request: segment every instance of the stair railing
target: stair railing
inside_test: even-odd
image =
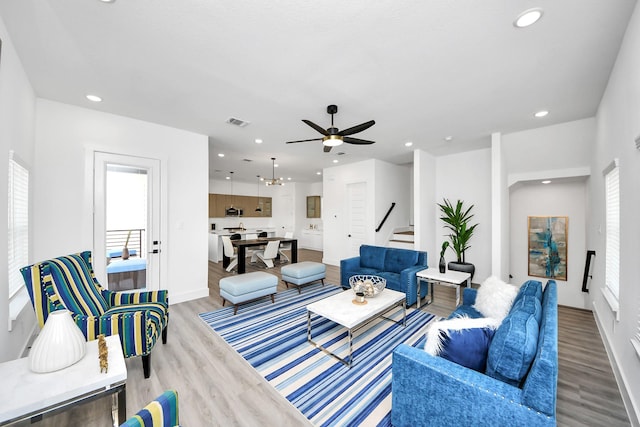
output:
[[[393,202],[390,207],[386,214],[382,220],[379,226],[377,227],[375,231],[378,232],[380,231],[396,204],[397,203]]]

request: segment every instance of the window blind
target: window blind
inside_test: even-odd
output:
[[[29,214],[28,210],[29,200],[29,171],[15,160],[11,153],[9,162],[8,177],[8,266],[9,298],[10,298],[23,287],[23,280],[19,270],[22,267],[28,265],[29,231]]]
[[[619,299],[619,276],[620,254],[620,202],[619,179],[619,168],[615,160],[613,166],[606,169],[605,181],[606,203],[606,233],[605,254],[605,278],[606,286],[617,299]]]

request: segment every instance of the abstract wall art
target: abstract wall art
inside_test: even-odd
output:
[[[550,278],[567,281],[567,253],[568,231],[568,217],[564,216],[558,217],[554,217],[548,216],[544,217],[534,216],[528,216],[528,276]]]

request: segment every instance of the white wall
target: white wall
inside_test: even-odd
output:
[[[386,223],[388,228],[407,226],[409,219],[409,169],[405,166],[390,165],[380,160],[368,160],[347,165],[336,166],[324,169],[323,176],[323,223],[324,227],[323,240],[324,255],[323,262],[332,265],[339,265],[340,260],[354,255],[348,238],[347,203],[347,188],[349,184],[367,182],[366,196],[368,205],[372,208],[365,212],[365,244],[376,244],[377,238],[375,229],[386,213],[392,201],[407,207],[398,215],[390,216]],[[381,171],[380,176],[384,176],[383,182],[378,182],[376,170]],[[378,212],[378,200],[382,200],[383,212]],[[403,184],[403,178],[408,181]]]
[[[8,193],[8,167],[9,151],[14,150],[15,154],[33,173],[33,160],[35,140],[34,126],[35,116],[35,95],[17,54],[7,33],[4,23],[0,17],[0,37],[2,41],[2,48],[0,64],[0,148],[2,161],[0,161],[0,223],[7,225]],[[12,331],[8,330],[10,311],[8,300],[7,232],[3,231],[0,236],[0,362],[14,359],[22,355],[28,339],[35,325],[35,319],[30,303],[22,304],[21,311],[12,325]],[[36,235],[31,233],[30,240]],[[32,219],[29,226],[33,225]]]
[[[558,286],[558,304],[575,307],[582,309],[590,309],[589,294],[581,292],[586,253],[586,181],[575,181],[573,182],[553,182],[547,185],[536,183],[514,186],[510,196],[510,229],[511,243],[510,248],[511,258],[509,271],[513,277],[511,283],[520,284],[529,279],[538,280],[544,284],[548,279],[544,278],[528,276],[528,216],[568,216],[567,281],[557,280]]]
[[[492,216],[491,171],[491,149],[478,150],[445,156],[436,158],[436,181],[435,200],[431,207],[435,213],[435,226],[434,245],[439,250],[430,257],[430,267],[436,267],[439,259],[439,251],[447,233],[440,218],[440,211],[436,203],[442,203],[444,198],[455,204],[458,199],[464,201],[464,206],[468,207],[474,205],[472,223],[479,223],[470,242],[470,247],[465,254],[466,261],[474,264],[476,269],[473,283],[480,283],[491,274]],[[445,255],[447,262],[456,260],[454,252],[449,248]]]
[[[393,233],[394,229],[398,227],[409,227],[411,207],[410,202],[411,192],[412,188],[410,182],[412,178],[411,173],[411,168],[407,166],[400,166],[381,161],[375,161],[375,204],[374,227],[377,229],[387,213],[393,202],[395,205],[379,232],[375,232],[375,237],[374,244],[380,246],[386,246]]]
[[[640,151],[635,148],[634,139],[640,135],[640,48],[640,9],[637,5],[630,21],[612,73],[598,111],[595,149],[591,150],[591,168],[593,172],[589,184],[589,200],[587,246],[595,251],[592,287],[590,294],[594,305],[594,312],[607,348],[613,360],[614,370],[623,386],[623,398],[632,412],[630,416],[632,425],[638,425],[640,416],[640,355],[636,353],[630,341],[638,331],[640,310],[640,222],[637,215],[640,210],[640,192],[637,187],[640,182]],[[621,229],[619,322],[615,317],[601,293],[605,278],[605,236],[603,232],[605,215],[603,170],[615,157],[620,160],[620,225]]]
[[[431,267],[436,267],[439,261],[439,254],[441,246],[434,238],[436,227],[436,210],[433,209],[436,199],[435,191],[436,187],[436,161],[434,156],[424,151],[414,149],[413,186],[414,226],[415,249],[427,252],[428,265]]]
[[[33,180],[34,194],[34,260],[40,260],[93,248],[93,162],[93,150],[160,159],[162,172],[161,227],[161,286],[169,290],[171,304],[208,295],[207,234],[208,198],[208,141],[206,136],[159,125],[40,99],[37,103],[35,171]]]

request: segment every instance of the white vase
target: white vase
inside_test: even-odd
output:
[[[58,310],[50,313],[45,324],[33,344],[29,354],[30,369],[34,372],[39,373],[53,372],[70,366],[82,359],[86,352],[86,341],[84,336],[79,328],[74,322],[68,310]]]

